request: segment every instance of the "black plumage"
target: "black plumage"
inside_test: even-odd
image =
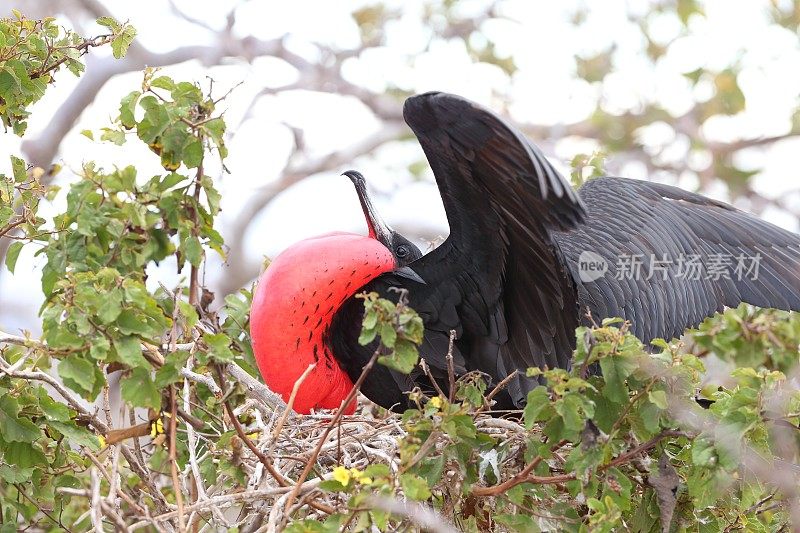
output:
[[[423,317],[426,330],[421,352],[436,376],[446,377],[446,355],[450,330],[456,330],[455,359],[457,373],[481,369],[497,383],[513,371],[535,366],[568,368],[575,343],[574,328],[587,321],[587,311],[596,320],[618,316],[631,322],[633,333],[643,340],[675,337],[717,311],[743,303],[789,310],[800,310],[800,237],[726,204],[667,185],[613,177],[593,179],[576,192],[537,149],[518,130],[488,110],[459,97],[442,93],[427,93],[407,99],[403,116],[417,137],[435,174],[451,230],[443,245],[407,265],[424,281],[393,273],[383,274],[363,288],[396,299],[389,287],[407,288],[410,305]],[[374,347],[360,347],[356,341],[360,327],[361,301],[352,299],[336,314],[327,337],[332,350],[351,377],[357,377]],[[362,387],[365,394],[380,405],[405,407],[404,392],[426,379],[419,371],[407,377],[378,366]],[[707,276],[719,255],[733,262],[741,259],[758,262],[758,275],[740,276],[730,263],[727,277]],[[510,383],[506,404],[520,406],[535,381],[519,376]],[[598,279],[583,279],[580,261],[587,251],[610,270]],[[680,260],[695,257],[706,271],[698,278],[679,275]],[[621,257],[642,257],[642,276],[626,276]],[[645,275],[650,259],[673,261],[668,274]]]

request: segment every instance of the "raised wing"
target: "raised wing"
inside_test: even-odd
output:
[[[501,379],[513,370],[536,366],[568,366],[574,334],[579,319],[575,286],[556,249],[550,233],[575,227],[584,219],[584,206],[575,192],[543,156],[521,133],[491,112],[461,98],[443,93],[427,93],[407,99],[403,116],[419,140],[436,177],[450,227],[450,236],[440,247],[410,265],[425,281],[425,285],[387,275],[381,282],[410,289],[410,304],[424,317],[427,333],[422,353],[430,365],[444,370],[450,329],[458,332],[456,360],[465,369],[479,369]],[[516,391],[517,401],[524,391]]]
[[[573,230],[556,234],[555,238],[577,285],[582,316],[588,308],[596,319],[619,316],[631,322],[633,333],[642,340],[678,337],[687,329],[726,307],[735,307],[744,302],[757,306],[800,311],[800,237],[729,205],[667,185],[621,178],[601,178],[589,182],[580,189],[580,196],[587,208],[586,223]],[[598,255],[609,271],[592,281],[599,269],[590,270],[587,261],[599,262]]]

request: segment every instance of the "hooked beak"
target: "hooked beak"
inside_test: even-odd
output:
[[[349,170],[341,174],[349,178],[354,185],[366,220],[370,237],[377,240],[390,250],[392,246],[391,239],[391,231],[374,207],[368,194],[366,186],[366,182],[362,174],[354,170]]]

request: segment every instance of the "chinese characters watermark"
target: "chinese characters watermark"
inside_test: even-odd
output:
[[[681,253],[674,257],[669,254],[620,254],[611,259],[593,251],[585,251],[580,254],[578,262],[578,273],[582,282],[587,283],[596,281],[608,275],[617,280],[644,280],[673,278],[689,281],[697,281],[704,280],[719,281],[724,279],[738,281],[748,280],[757,281],[759,276],[762,257],[760,253],[754,255],[723,253],[699,254],[689,254]]]

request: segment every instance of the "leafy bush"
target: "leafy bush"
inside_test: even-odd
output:
[[[42,339],[0,333],[0,520],[10,532],[16,523],[45,530],[144,527],[164,529],[287,527],[290,532],[412,528],[534,531],[785,530],[794,509],[800,398],[787,374],[795,370],[800,331],[795,315],[742,307],[709,320],[683,344],[658,341],[651,351],[616,321],[578,330],[573,370],[531,369],[548,383],[531,391],[524,411],[503,418],[492,416],[491,391],[480,373],[461,376],[451,394],[411,392],[417,406],[398,417],[363,402],[356,417],[326,414],[298,417],[256,380],[247,324],[251,290],[228,297],[220,312],[209,311],[211,296],[200,284],[199,273],[208,253],[225,254],[224,242],[213,226],[221,197],[203,167],[208,157],[226,159],[225,120],[216,110],[219,101],[196,85],[146,70],[141,88],[122,98],[116,121],[98,132],[102,143],[144,142],[158,158],[165,172],[145,178],[134,167],[103,169],[89,161],[66,192],[42,184],[43,171],[11,157],[12,174],[0,180],[0,236],[15,239],[5,260],[11,272],[23,246],[34,246],[47,260],[43,273]],[[80,75],[80,55],[91,46],[110,45],[120,57],[136,34],[132,27],[101,19],[111,33],[87,40],[58,28],[52,20],[31,21],[20,16],[0,22],[0,114],[5,125],[22,136],[29,106],[40,98],[62,65]],[[382,340],[373,361],[406,372],[415,366],[423,322],[409,307],[364,294],[366,310],[361,341]],[[704,382],[704,358],[712,354],[737,364],[729,384],[709,388]],[[177,287],[165,287],[147,275],[149,266],[173,259],[186,277]],[[48,221],[37,215],[40,201],[64,193],[66,210]],[[110,409],[118,381],[123,416]],[[578,162],[595,170],[603,165],[597,156]],[[700,394],[714,403],[706,410],[695,401]],[[603,375],[586,371],[597,363]]]

